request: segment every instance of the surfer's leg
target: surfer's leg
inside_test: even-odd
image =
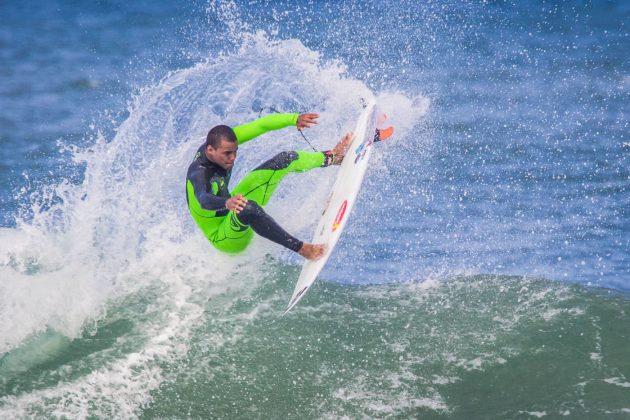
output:
[[[210,239],[216,248],[224,252],[233,253],[237,253],[243,251],[250,243],[253,237],[254,232],[261,236],[281,245],[293,251],[298,252],[303,247],[303,242],[294,237],[287,232],[270,216],[265,211],[255,200],[249,200],[245,207],[238,215],[231,210],[221,224],[215,235]]]
[[[231,211],[224,217],[221,223],[215,231],[208,238],[215,247],[222,252],[231,253],[238,253],[243,251],[250,243],[253,238],[254,232],[250,227],[250,226],[242,224],[236,217],[235,213]]]
[[[254,201],[250,200],[242,211],[237,216],[233,211],[225,218],[214,239],[210,239],[215,247],[221,251],[229,253],[238,253],[244,250],[252,240],[254,232],[297,253],[310,260],[316,260],[322,257],[326,249],[326,245],[304,243],[289,234]]]
[[[291,250],[297,252],[302,248],[303,242],[294,237],[287,232],[254,200],[249,200],[243,210],[235,217],[241,224],[249,227],[259,235]]]
[[[305,244],[288,233],[270,216],[265,212],[262,206],[266,205],[282,179],[290,173],[304,172],[319,167],[325,167],[331,165],[340,154],[337,145],[334,150],[325,152],[310,152],[302,151],[282,152],[259,166],[247,175],[232,191],[232,195],[241,194],[249,200],[244,210],[237,215],[231,211],[221,225],[213,242],[217,248],[225,252],[235,253],[244,250],[250,243],[254,232],[270,240],[296,252],[308,259],[318,259],[324,254],[325,245]],[[344,155],[350,139],[347,134],[338,145],[344,143],[343,151]]]
[[[265,162],[246,175],[240,183],[232,190],[232,195],[241,194],[249,200],[253,200],[262,206],[266,205],[279,184],[284,177],[290,173],[295,173],[304,172],[319,167],[327,166],[326,157],[326,152],[321,152],[292,151],[280,153],[271,159]]]
[[[325,165],[325,152],[312,152],[296,151],[294,152],[282,152],[259,166],[247,175],[232,191],[232,195],[241,194],[248,199],[248,203],[238,215],[231,211],[222,223],[212,241],[217,248],[225,252],[237,253],[245,249],[251,241],[254,232],[270,240],[296,252],[301,250],[303,242],[294,237],[287,232],[270,216],[265,212],[261,205],[266,205],[280,182],[287,174],[294,172],[302,172]]]
[[[259,235],[294,251],[299,252],[304,243],[286,232],[270,215],[268,215],[261,206],[266,205],[282,179],[290,173],[307,171],[314,168],[325,166],[325,152],[315,152],[295,151],[280,153],[271,159],[263,163],[247,175],[232,191],[232,195],[241,194],[247,198],[248,202],[244,209],[237,215],[233,212],[229,213],[228,220],[222,224],[223,237],[229,239],[231,252],[236,252],[245,248],[251,240],[251,232],[255,232]],[[218,246],[226,246],[228,241],[226,243]],[[249,232],[248,237],[243,236]]]

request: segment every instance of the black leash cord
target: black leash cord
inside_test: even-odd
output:
[[[265,108],[269,109],[271,112],[276,113],[282,113],[275,108],[276,107],[270,106],[268,107],[262,107],[260,110],[258,118],[259,117],[260,118]],[[313,151],[317,151],[306,137],[303,132],[304,131],[299,131],[302,137],[308,144],[313,150]]]

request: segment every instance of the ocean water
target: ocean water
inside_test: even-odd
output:
[[[0,3],[0,408],[2,418],[630,418],[630,35],[630,6],[624,1],[499,2],[145,1],[8,1]],[[305,133],[316,147],[326,149],[355,124],[361,98],[374,96],[397,129],[393,138],[376,146],[362,191],[341,240],[316,285],[291,313],[282,317],[301,267],[297,256],[258,237],[246,253],[236,256],[221,255],[207,243],[187,213],[184,186],[186,168],[209,128],[219,123],[238,124],[256,118],[261,108],[272,106],[286,112],[319,111],[322,123]],[[313,171],[286,179],[267,209],[288,230],[308,240],[335,177],[332,169]],[[295,130],[286,129],[242,146],[232,185],[254,166],[279,151],[309,147]]]

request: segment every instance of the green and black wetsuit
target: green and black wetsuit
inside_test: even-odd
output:
[[[205,145],[201,145],[188,169],[186,190],[188,205],[191,215],[206,237],[219,250],[229,253],[237,253],[243,251],[251,242],[254,232],[296,252],[301,248],[303,243],[286,232],[261,207],[266,205],[280,182],[289,172],[303,172],[315,168],[329,165],[331,161],[329,152],[310,152],[300,151],[282,152],[259,166],[244,177],[231,194],[227,188],[232,170],[226,170],[210,161],[205,154]],[[296,125],[299,114],[273,114],[233,128],[239,145],[269,131]],[[241,194],[247,198],[248,202],[243,211],[238,214],[227,210],[226,201],[234,194]]]

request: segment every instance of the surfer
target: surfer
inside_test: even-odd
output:
[[[279,183],[288,173],[303,172],[316,168],[340,164],[352,140],[352,133],[346,133],[332,150],[317,152],[298,151],[282,152],[262,164],[246,175],[230,194],[228,185],[238,150],[238,146],[269,131],[294,126],[300,131],[318,123],[319,114],[315,113],[299,114],[272,114],[233,128],[225,125],[218,125],[209,130],[205,143],[201,145],[188,169],[186,187],[188,208],[193,218],[208,240],[219,250],[228,253],[242,252],[250,243],[255,233],[296,252],[310,260],[316,260],[322,257],[326,249],[325,244],[312,244],[301,241],[286,232],[263,208],[268,202]]]

